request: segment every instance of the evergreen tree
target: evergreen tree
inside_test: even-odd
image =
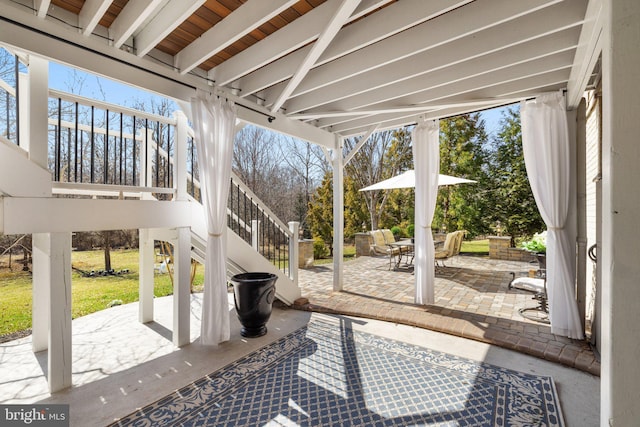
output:
[[[321,184],[312,196],[309,204],[307,216],[308,223],[313,237],[322,239],[329,248],[331,257],[333,253],[333,181],[332,172],[326,172]]]
[[[531,190],[526,171],[522,146],[522,141],[520,117],[518,107],[507,109],[500,122],[501,129],[497,137],[492,139],[492,148],[490,168],[490,174],[492,182],[491,190],[488,194],[492,208],[487,211],[494,225],[499,221],[504,234],[508,234],[516,238],[524,236],[529,236],[544,229],[545,225],[539,213]]]
[[[481,191],[488,183],[486,168],[487,157],[484,149],[487,142],[487,137],[483,121],[478,113],[473,113],[446,119],[440,120],[440,173],[465,178],[476,180],[476,184],[466,184],[451,186],[443,186],[439,188],[433,224],[433,228],[445,231],[451,231],[465,229],[472,235],[487,233],[489,224],[487,220],[485,211],[488,207]]]

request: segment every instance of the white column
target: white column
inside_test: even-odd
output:
[[[145,156],[140,160],[144,159],[144,164],[145,168],[141,170],[141,177],[144,172],[145,179],[144,185],[148,187],[152,187],[154,183],[153,178],[152,167],[153,163],[153,159],[155,155],[155,150],[157,150],[157,144],[154,139],[154,132],[150,129],[146,129],[146,141],[143,141],[143,145],[146,145]],[[151,195],[146,196],[151,198]],[[145,195],[148,193],[144,193]]]
[[[34,233],[32,236],[32,263],[33,267],[32,284],[32,346],[34,353],[48,349],[49,328],[50,282],[50,235],[46,233]]]
[[[176,128],[174,156],[173,161],[174,188],[176,189],[176,200],[187,200],[187,161],[188,157],[187,153],[188,147],[188,132],[187,134],[188,127],[187,118],[182,111],[177,111],[173,113],[177,123]]]
[[[48,368],[49,390],[54,392],[68,388],[72,385],[71,367],[72,363],[72,349],[71,306],[72,302],[71,285],[71,232],[50,233],[50,254],[51,268],[49,321]]]
[[[48,382],[51,393],[71,387],[72,340],[71,315],[71,233],[67,232],[60,233],[41,233],[33,234],[33,262],[34,268],[33,285],[33,351],[40,351],[48,349]]]
[[[189,227],[180,227],[176,229],[177,233],[177,238],[173,241],[174,249],[174,272],[173,295],[173,341],[174,345],[179,347],[190,343],[190,286],[191,250],[191,236]]]
[[[20,119],[18,124],[19,128],[19,143],[21,148],[28,152],[29,148],[30,140],[29,136],[30,122],[28,119],[30,113],[29,110],[29,74],[25,73],[19,73],[19,91],[18,95],[19,101],[19,117]]]
[[[139,321],[142,323],[147,323],[154,320],[154,240],[151,236],[148,229],[140,229],[139,232]]]
[[[333,264],[334,268],[333,279],[333,291],[341,291],[343,287],[343,256],[344,226],[344,195],[343,180],[344,171],[343,164],[342,145],[343,141],[338,136],[336,142],[337,148],[332,151],[333,183]]]
[[[637,45],[640,38],[640,3],[636,0],[603,0],[604,12],[604,26],[602,60],[603,86],[603,113],[602,184],[603,205],[602,214],[602,249],[597,252],[602,271],[602,345],[600,426],[624,426],[637,425],[640,415],[638,396],[640,392],[640,371],[638,367],[640,311],[638,307],[640,300],[638,249],[640,230],[638,223],[640,200],[638,185],[640,181],[640,154],[638,140],[640,133],[640,121],[638,117],[638,101],[640,97],[640,86],[637,78],[640,67],[640,50]]]
[[[34,55],[29,55],[29,89],[27,90],[28,96],[28,113],[27,117],[21,117],[21,121],[26,119],[29,127],[28,137],[28,141],[24,141],[25,138],[21,135],[21,145],[28,147],[30,159],[44,168],[48,170],[48,61]]]
[[[299,222],[293,221],[288,223],[292,236],[289,243],[289,269],[290,273],[289,275],[294,284],[298,285],[298,276],[299,242]]]
[[[583,97],[576,111],[576,168],[577,188],[576,192],[577,200],[577,258],[576,281],[576,295],[583,331],[585,328],[586,306],[586,287],[587,239],[586,198],[586,102]]]

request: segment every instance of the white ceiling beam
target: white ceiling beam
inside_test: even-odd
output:
[[[271,111],[278,111],[280,108],[304,78],[320,56],[325,50],[340,30],[361,0],[344,0],[334,12],[333,16],[326,27],[312,46],[310,50],[280,93],[272,106]]]
[[[297,0],[273,0],[269,1],[259,0],[249,0],[231,13],[176,55],[175,60],[175,65],[180,71],[184,75],[215,54],[233,43],[245,35],[296,3]]]
[[[110,6],[113,0],[86,0],[78,16],[80,27],[83,35],[87,36],[91,34]]]
[[[314,68],[294,93],[294,96],[318,89],[333,83],[400,60],[438,46],[512,20],[549,4],[551,0],[533,0],[525,2],[515,2],[508,0],[493,0],[491,8],[483,2],[475,2],[442,15],[388,38],[321,66]],[[264,91],[264,97],[267,101],[265,105],[270,105],[281,90],[281,83]],[[583,0],[570,0],[557,6],[561,9],[573,9],[575,16],[584,17],[578,12],[576,3],[583,4]]]
[[[452,117],[463,114],[473,112],[479,110],[462,107],[437,110],[430,112],[395,118],[386,120],[380,123],[378,129],[379,132],[411,125],[415,125],[418,121],[418,117],[422,117],[428,120],[440,119],[448,117]],[[338,133],[340,135],[345,138],[356,137],[367,132],[368,128],[364,127],[360,128],[356,128]],[[506,105],[503,103],[497,103],[490,106],[482,107],[482,109],[488,109]],[[520,98],[525,100],[526,97]]]
[[[522,92],[533,93],[537,94],[558,89],[565,86],[569,73],[569,68],[565,69],[528,77],[505,83],[501,82],[449,98],[444,96],[440,101],[443,103],[462,101],[466,100],[471,101],[478,99],[496,98],[497,99],[504,98],[509,100],[519,97]],[[339,133],[350,132],[358,128],[363,129],[377,121],[383,124],[387,121],[405,118],[408,120],[418,115],[402,113],[400,114],[388,113],[390,114],[374,115],[368,117],[352,120],[344,120],[340,123],[333,123],[323,120],[319,120],[316,124],[320,127],[329,129],[333,132]],[[476,109],[472,108],[465,111],[473,111]]]
[[[590,0],[588,5],[584,23],[582,27],[578,49],[576,53],[567,88],[567,109],[576,109],[582,97],[601,52],[603,40],[603,21],[604,17],[603,8],[603,2],[600,0]]]
[[[390,5],[368,17],[343,28],[320,58],[315,65],[320,65],[376,42],[439,15],[468,2],[468,0],[449,0],[437,2],[426,2],[422,0],[405,0]],[[242,78],[241,85],[244,96],[257,92],[291,77],[291,72],[301,60],[310,48],[306,47],[269,64]],[[247,61],[255,55],[251,55],[250,48],[236,57],[247,54]],[[223,71],[233,58],[219,66]],[[324,6],[326,3],[299,19],[303,19],[308,15]],[[241,70],[237,70],[236,79],[242,75]],[[250,67],[247,71],[253,71]]]
[[[322,108],[347,111],[360,109],[375,105],[393,105],[398,106],[413,105],[438,99],[443,96],[448,96],[482,87],[494,85],[500,81],[504,82],[559,69],[563,69],[571,66],[574,50],[569,50],[550,55],[519,62],[513,65],[496,69],[488,69],[483,72],[475,74],[469,74],[462,65],[439,70],[426,76],[421,76],[399,83],[381,88],[376,91],[368,92],[332,103],[327,104]],[[429,84],[424,83],[425,78],[430,80]],[[450,73],[450,80],[446,75]],[[434,77],[431,84],[430,77]]]
[[[35,0],[35,5],[36,13],[39,18],[44,18],[47,14],[50,4],[50,0]]]
[[[270,63],[288,54],[299,54],[295,50],[304,46],[318,37],[338,6],[341,0],[329,0],[308,12],[285,27],[277,31],[209,71],[209,78],[215,80],[217,84],[226,85],[253,71]],[[363,0],[348,21],[351,21],[389,2],[391,0]],[[291,70],[297,66],[307,52],[302,52],[294,62],[287,64],[286,69],[277,75],[284,74],[286,79],[291,76]],[[243,88],[243,97],[248,94]]]
[[[144,56],[165,38],[201,6],[205,3],[206,0],[170,0],[156,16],[135,36],[134,43],[136,50],[136,54],[140,57]]]
[[[577,45],[580,29],[576,27],[538,38],[535,30],[522,32],[505,39],[500,28],[492,28],[471,39],[461,39],[366,73],[355,78],[346,79],[305,95],[291,99],[287,104],[287,111],[289,115],[319,107],[319,106],[369,92],[373,98],[383,101],[391,92],[391,96],[396,96],[416,89],[398,89],[415,83],[421,88],[431,87],[499,69],[573,48]],[[385,87],[393,85],[393,89],[384,90]]]
[[[529,77],[552,74],[558,72],[568,77],[568,72],[570,65],[569,61],[573,56],[573,52],[564,52],[540,59],[522,63],[512,67],[454,82],[429,89],[418,91],[410,95],[368,106],[364,106],[365,111],[391,107],[414,106],[436,102],[471,93],[476,93],[486,88],[494,88],[500,85],[504,86],[511,82],[522,82]],[[323,125],[335,125],[339,119],[329,120],[323,121]],[[475,97],[464,96],[464,100],[475,100]],[[494,95],[480,96],[484,99],[494,97]],[[559,82],[556,78],[553,83]]]
[[[321,111],[309,113],[296,114],[286,116],[292,119],[305,120],[337,117],[370,116],[375,114],[398,113],[416,113],[445,108],[469,107],[480,108],[488,108],[485,106],[504,103],[517,102],[519,99],[514,98],[510,99],[499,99],[491,98],[489,99],[481,99],[468,101],[448,102],[437,101],[414,106],[397,107],[362,109],[351,111]]]
[[[163,0],[137,0],[126,3],[126,5],[113,22],[109,28],[110,37],[112,38],[114,47],[118,48],[122,46],[127,40],[150,15],[161,5]]]

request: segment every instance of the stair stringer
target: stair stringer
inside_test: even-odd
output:
[[[0,195],[4,194],[8,196],[21,197],[51,197],[52,191],[52,181],[50,172],[29,159],[27,152],[0,135]]]
[[[275,266],[256,251],[246,242],[231,230],[227,227],[227,244],[228,272],[235,270],[243,270],[249,272],[256,271],[273,273],[277,275],[278,279],[276,283],[276,297],[286,304],[290,305],[301,296],[301,291],[297,284],[282,271]],[[204,213],[202,205],[196,201],[192,201],[192,245],[194,249],[192,252],[200,252],[196,256],[203,260],[204,249],[207,233],[204,218]],[[229,265],[233,266],[230,270]]]

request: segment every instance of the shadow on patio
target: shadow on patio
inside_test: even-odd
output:
[[[364,257],[345,262],[343,290],[335,293],[332,286],[333,270],[331,265],[324,265],[306,270],[300,270],[299,277],[303,297],[308,299],[308,303],[298,304],[295,308],[318,312],[342,314],[388,321],[429,329],[500,346],[578,369],[596,375],[600,375],[600,363],[586,341],[574,340],[552,334],[549,325],[532,321],[521,316],[517,310],[537,305],[530,293],[508,288],[512,272],[525,275],[532,265],[523,262],[496,260],[482,257],[460,256],[446,262],[447,266],[436,271],[435,305],[421,306],[414,304],[414,276],[407,270],[389,271],[387,257]]]

